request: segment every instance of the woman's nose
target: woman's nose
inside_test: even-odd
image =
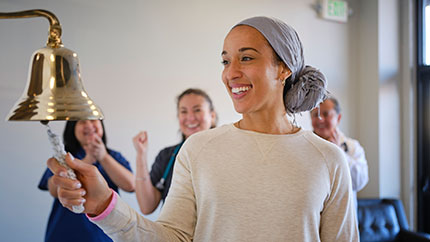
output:
[[[86,120],[86,122],[85,120],[83,124],[84,128],[91,128],[92,126],[92,122],[90,120]]]
[[[318,115],[316,118],[316,121],[319,122],[324,122],[324,117],[322,115]]]
[[[226,76],[227,80],[234,80],[241,77],[242,73],[241,71],[240,64],[236,61],[231,61],[229,64],[224,70],[225,78]]]
[[[188,112],[186,117],[188,121],[189,120],[194,120],[195,119],[195,115],[194,112]]]

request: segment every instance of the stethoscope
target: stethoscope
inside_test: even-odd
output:
[[[346,152],[348,152],[348,146],[346,142],[343,142],[341,145],[342,149]]]
[[[179,145],[177,145],[173,153],[170,158],[169,162],[164,172],[163,176],[160,180],[156,185],[156,189],[157,188],[161,190],[164,189],[164,184],[167,177],[177,155],[177,154],[183,143],[182,141]]]

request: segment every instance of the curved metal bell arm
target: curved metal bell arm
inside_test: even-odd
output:
[[[58,19],[53,13],[46,10],[40,9],[34,9],[32,10],[21,11],[15,12],[0,12],[0,19],[24,18],[40,17],[44,17],[47,18],[50,24],[49,37],[48,36],[47,46],[54,48],[63,47],[61,39],[62,29]]]

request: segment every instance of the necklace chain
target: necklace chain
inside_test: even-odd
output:
[[[293,124],[291,124],[292,126],[291,132],[290,132],[286,134],[291,134],[296,132],[296,129],[299,127]],[[240,124],[242,120],[242,119],[237,122],[237,126],[240,130],[241,129],[241,125]]]

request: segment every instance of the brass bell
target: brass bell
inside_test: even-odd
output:
[[[101,111],[88,96],[82,84],[79,68],[79,61],[76,53],[64,47],[52,48],[48,46],[38,50],[32,55],[27,86],[22,96],[9,114],[7,119],[11,121],[20,121],[35,120],[33,121],[70,120],[103,119],[103,115]]]
[[[88,120],[103,119],[104,117],[102,112],[89,97],[84,88],[81,79],[79,67],[79,61],[76,53],[64,47],[60,39],[62,30],[58,20],[55,15],[48,11],[37,9],[25,11],[8,13],[0,13],[0,18],[16,18],[39,17],[46,17],[50,23],[50,29],[47,46],[36,51],[31,58],[31,62],[26,89],[7,117],[8,121],[41,121],[64,120]]]

